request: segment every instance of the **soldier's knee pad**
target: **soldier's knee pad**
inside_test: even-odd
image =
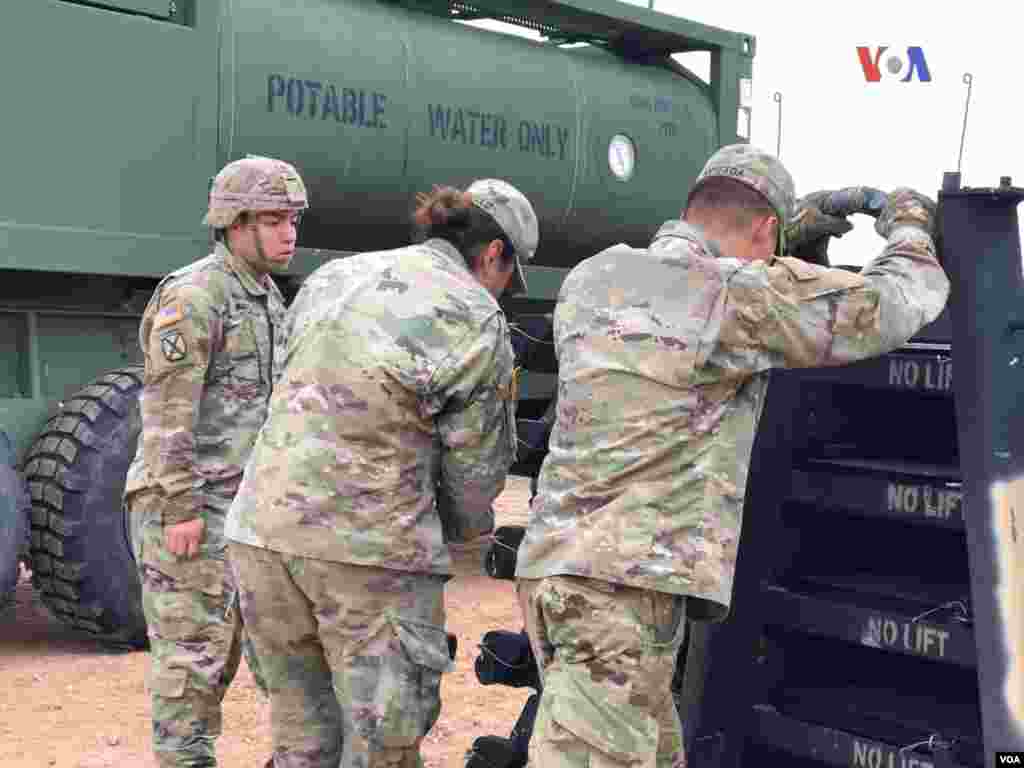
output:
[[[540,690],[539,671],[525,630],[518,633],[499,630],[486,632],[480,644],[481,651],[475,662],[475,672],[480,683],[484,685],[501,684],[513,687],[531,687]]]

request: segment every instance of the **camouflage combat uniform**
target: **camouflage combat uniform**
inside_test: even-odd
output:
[[[258,684],[265,689],[257,662],[244,635],[233,574],[227,564],[223,522],[242,477],[243,468],[265,416],[272,387],[283,361],[285,305],[281,293],[269,276],[258,277],[244,260],[219,242],[212,254],[165,277],[155,289],[140,323],[140,341],[145,357],[144,384],[140,401],[142,431],[137,453],[128,473],[124,499],[132,521],[133,549],[140,575],[151,654],[148,687],[151,695],[154,751],[161,768],[215,766],[215,739],[221,733],[221,701],[236,672],[243,649]],[[167,549],[164,528],[199,517],[206,525],[197,556],[180,558]]]
[[[308,277],[289,312],[288,361],[228,520],[231,559],[241,590],[241,608],[270,689],[276,768],[337,768],[358,768],[419,766],[419,745],[440,713],[440,675],[450,667],[442,596],[453,565],[446,544],[470,540],[493,529],[493,501],[501,491],[515,451],[513,356],[506,320],[496,300],[478,283],[458,251],[447,240],[431,239],[420,245],[332,261]]]
[[[936,260],[927,214],[914,197],[899,191],[890,196],[891,211],[877,223],[888,244],[859,274],[813,266],[792,257],[746,263],[725,256],[694,226],[678,220],[664,224],[646,251],[617,245],[579,264],[562,284],[553,321],[559,368],[557,416],[518,560],[519,591],[534,652],[541,667],[544,690],[530,750],[531,766],[630,766],[647,768],[685,765],[680,728],[669,690],[687,616],[721,620],[729,610],[749,460],[771,368],[840,365],[892,351],[940,313],[948,294],[948,280]],[[707,165],[732,177],[743,174],[775,204],[782,225],[792,207],[792,184],[781,165],[749,148],[721,150]]]

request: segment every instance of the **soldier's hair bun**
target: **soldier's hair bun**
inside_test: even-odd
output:
[[[412,216],[414,242],[421,242],[430,238],[440,238],[446,240],[456,247],[466,260],[471,269],[475,268],[481,246],[496,240],[502,241],[505,246],[502,252],[503,261],[508,262],[513,259],[514,247],[490,213],[475,205],[470,194],[449,186],[434,186],[430,193],[417,193],[416,206]]]
[[[414,221],[421,227],[428,229],[458,229],[469,225],[473,208],[471,195],[449,186],[434,186],[430,193],[417,193],[416,198],[417,207],[414,213]]]

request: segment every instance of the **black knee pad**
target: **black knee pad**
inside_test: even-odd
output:
[[[539,690],[540,686],[539,673],[525,630],[518,633],[500,630],[488,631],[483,637],[480,646],[481,651],[475,662],[475,672],[480,683],[484,685],[499,684],[515,687],[532,687]]]
[[[525,534],[525,528],[521,526],[501,526],[494,533],[492,542],[484,561],[485,570],[492,577],[498,579],[514,580],[518,548]]]
[[[465,768],[524,768],[527,762],[525,753],[521,754],[516,751],[512,740],[497,736],[485,736],[475,739],[471,748],[467,753],[466,758]]]

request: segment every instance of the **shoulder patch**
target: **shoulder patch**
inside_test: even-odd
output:
[[[178,330],[171,330],[160,335],[160,346],[162,354],[168,362],[175,363],[180,362],[186,358],[188,354],[188,345],[184,335]]]
[[[184,318],[185,314],[182,305],[182,301],[175,301],[160,309],[156,315],[154,321],[154,328],[159,329],[178,322]]]

